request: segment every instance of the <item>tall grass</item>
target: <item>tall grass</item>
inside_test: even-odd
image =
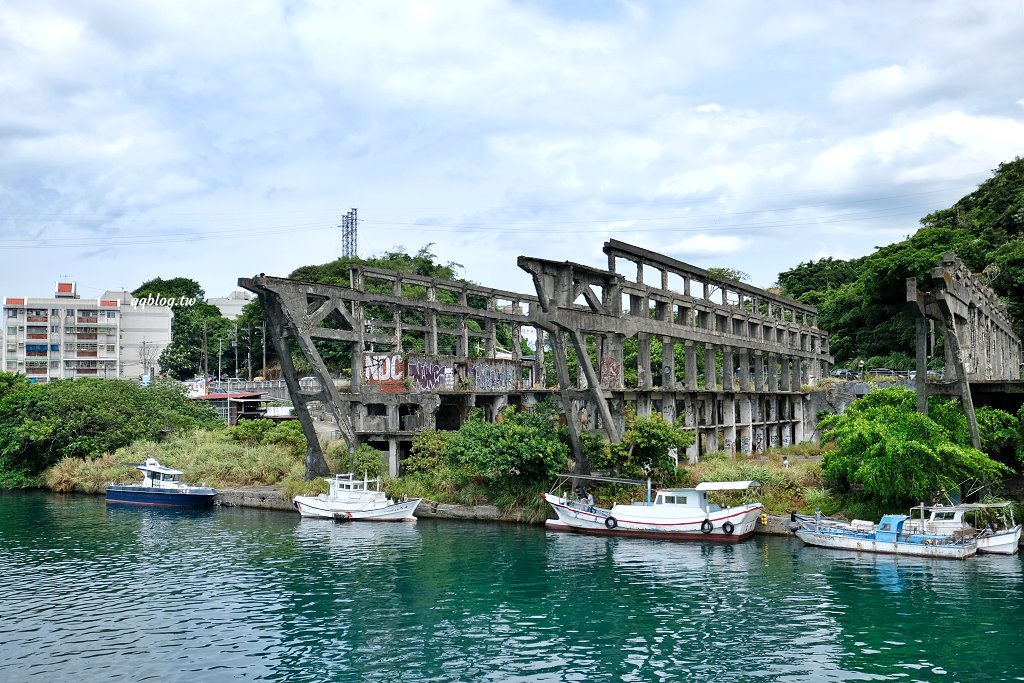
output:
[[[781,466],[781,455],[773,452],[766,457],[727,456],[723,455],[709,456],[697,464],[687,468],[693,481],[735,481],[754,480],[761,483],[761,488],[753,493],[753,497],[762,502],[769,513],[781,514],[796,510],[807,511],[809,497],[814,498],[816,503],[821,501],[821,492],[825,490],[823,476],[820,464],[812,460],[792,459],[788,468]],[[724,502],[734,502],[743,497],[742,493],[716,492],[715,497]]]
[[[272,485],[291,478],[302,479],[305,471],[304,460],[287,446],[280,444],[249,445],[229,438],[225,432],[200,431],[176,434],[161,443],[139,441],[99,458],[65,458],[44,472],[44,480],[52,490],[60,492],[72,491],[95,492],[103,491],[108,483],[141,481],[141,477],[134,466],[154,456],[161,464],[184,471],[182,479],[189,483],[225,488]]]

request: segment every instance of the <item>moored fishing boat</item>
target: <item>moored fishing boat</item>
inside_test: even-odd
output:
[[[804,518],[794,533],[807,545],[827,548],[897,555],[959,559],[974,555],[978,547],[975,535],[961,531],[949,533],[927,533],[913,522],[910,515],[895,514],[883,516],[877,525],[857,520],[850,523],[839,522],[818,516],[814,521]]]
[[[125,504],[161,507],[201,507],[211,505],[216,494],[215,489],[204,486],[191,486],[181,481],[182,471],[163,466],[155,458],[149,457],[143,464],[136,466],[143,474],[143,481],[139,483],[123,484],[108,484],[105,495],[107,504]]]
[[[304,518],[312,518],[361,521],[416,521],[415,510],[422,499],[417,499],[395,502],[379,489],[379,479],[356,479],[354,474],[347,473],[324,479],[329,483],[329,492],[315,496],[297,496],[293,498],[293,505]]]
[[[993,503],[962,503],[956,505],[921,507],[923,520],[912,520],[911,528],[933,534],[949,534],[960,532],[976,534],[978,552],[998,554],[1013,554],[1019,551],[1022,526],[1014,521],[1012,502],[1007,501]]]
[[[758,519],[763,511],[763,504],[756,502],[724,507],[708,501],[708,493],[714,491],[744,491],[761,485],[755,481],[704,482],[693,488],[659,489],[652,495],[649,482],[608,477],[564,475],[561,480],[576,479],[640,485],[647,484],[648,492],[647,501],[613,505],[610,509],[598,507],[563,494],[543,493],[542,498],[551,505],[558,518],[546,521],[547,528],[591,534],[699,541],[738,542],[752,535]]]

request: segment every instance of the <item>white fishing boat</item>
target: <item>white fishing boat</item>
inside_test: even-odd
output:
[[[955,505],[942,505],[914,508],[922,511],[923,522],[919,519],[912,520],[911,528],[915,530],[920,529],[925,533],[946,535],[961,532],[976,535],[978,553],[1013,554],[1018,552],[1022,528],[1014,519],[1012,503],[1008,501],[994,503],[963,503]]]
[[[329,485],[329,492],[315,496],[295,496],[292,503],[304,518],[312,518],[361,521],[416,521],[415,510],[422,499],[415,499],[396,502],[379,489],[379,479],[356,479],[355,474],[348,473],[325,479]]]
[[[757,481],[704,482],[693,488],[660,489],[652,494],[649,481],[633,480],[595,476],[563,475],[560,481],[573,479],[642,485],[646,483],[648,490],[647,501],[628,504],[615,504],[609,509],[601,508],[565,494],[543,493],[542,496],[552,507],[558,518],[546,520],[546,528],[592,534],[683,540],[725,542],[738,542],[753,534],[757,521],[763,511],[763,505],[759,501],[723,507],[708,500],[708,493],[718,491],[744,491],[761,486]]]
[[[858,520],[848,523],[839,522],[818,516],[815,521],[801,520],[800,525],[795,531],[796,536],[807,545],[827,548],[886,554],[956,559],[963,559],[976,554],[978,547],[975,535],[961,530],[945,533],[927,533],[920,526],[920,520],[912,520],[911,515],[884,515],[877,524]]]

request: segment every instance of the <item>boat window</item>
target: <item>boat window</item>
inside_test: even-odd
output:
[[[933,518],[933,519],[937,521],[948,520],[953,520],[956,514],[952,511],[944,511],[942,512],[935,512]]]
[[[891,524],[888,522],[884,522],[886,523],[881,523],[878,528],[879,531],[891,531]]]

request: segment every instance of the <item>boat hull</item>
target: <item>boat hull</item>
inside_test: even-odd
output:
[[[415,510],[422,499],[416,499],[374,508],[353,509],[349,506],[328,501],[312,496],[298,496],[293,499],[293,505],[300,513],[303,518],[318,519],[329,519],[341,521],[395,521],[416,522]]]
[[[952,559],[964,559],[975,554],[978,548],[976,544],[937,544],[883,541],[879,541],[867,536],[840,535],[831,533],[824,533],[807,529],[798,529],[795,533],[799,539],[808,545],[833,549],[895,555]]]
[[[737,543],[753,535],[758,518],[763,510],[762,504],[744,505],[704,514],[671,518],[652,518],[650,506],[616,506],[611,510],[585,506],[546,492],[542,497],[550,504],[558,517],[556,520],[548,520],[546,526],[552,530],[565,531],[604,536],[615,536],[686,541],[726,543]]]
[[[208,488],[196,488],[186,491],[167,489],[114,485],[107,488],[106,493],[106,503],[110,504],[176,508],[194,508],[210,506],[214,501],[216,490]]]
[[[986,553],[1011,555],[1017,553],[1019,549],[1022,528],[1021,524],[1009,530],[994,533],[990,535],[979,535],[977,539],[977,549],[979,553]]]

